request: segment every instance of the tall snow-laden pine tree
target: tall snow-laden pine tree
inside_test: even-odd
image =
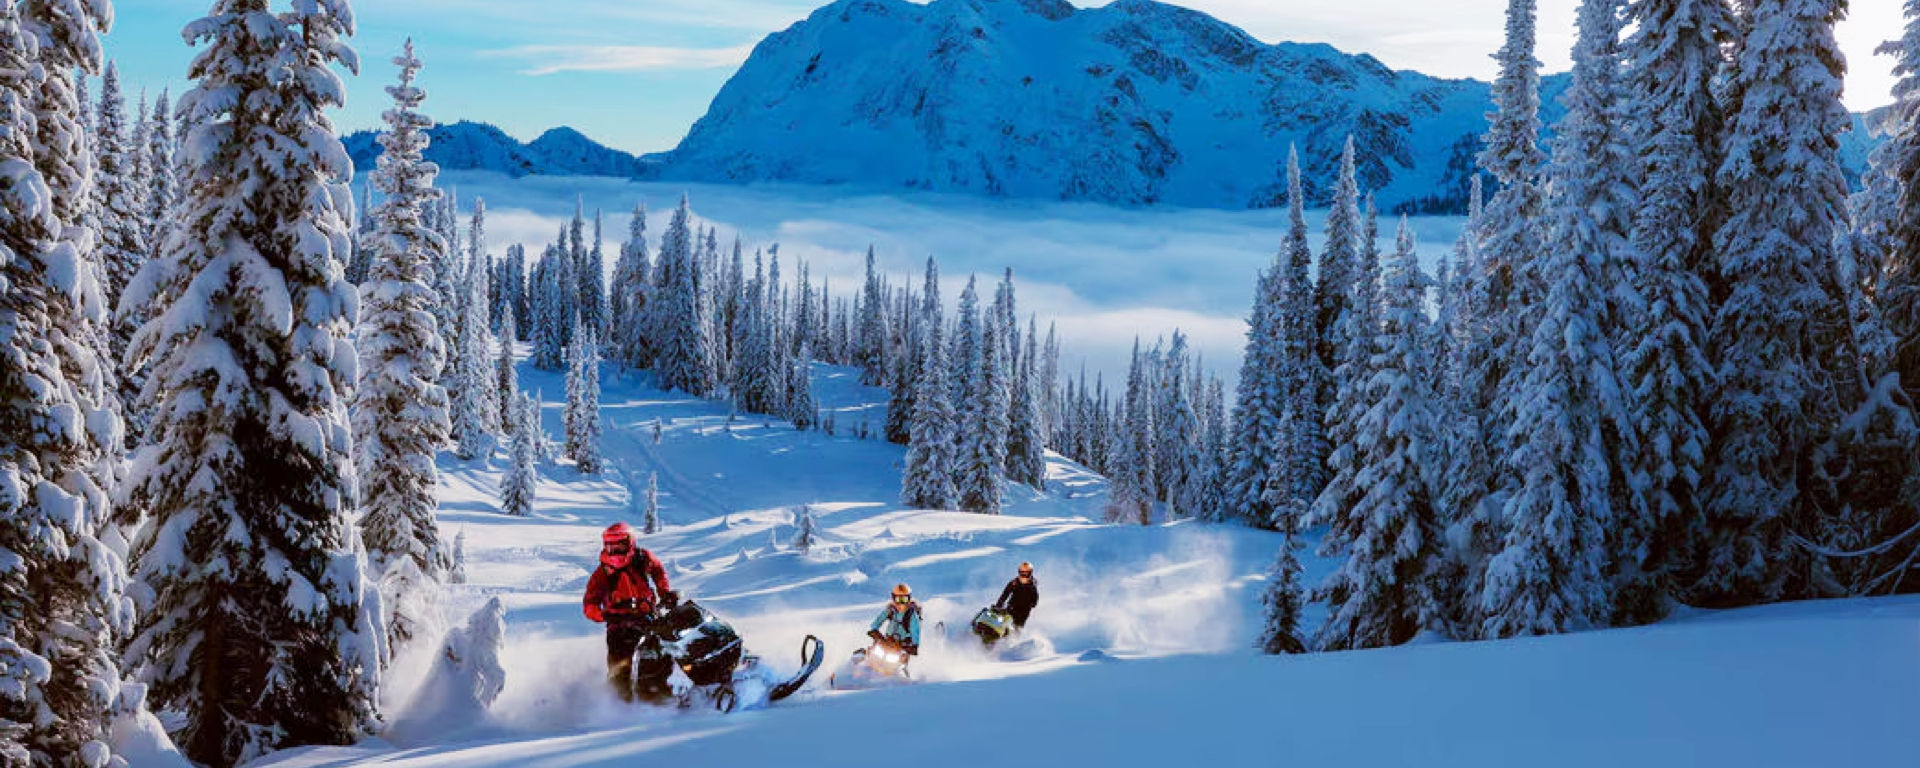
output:
[[[1472,349],[1470,388],[1486,422],[1487,454],[1502,457],[1512,449],[1510,427],[1518,415],[1515,411],[1526,353],[1542,294],[1534,261],[1543,251],[1539,228],[1544,212],[1544,198],[1539,180],[1545,159],[1539,147],[1539,63],[1535,57],[1535,23],[1537,0],[1508,0],[1505,44],[1496,57],[1501,72],[1493,87],[1495,111],[1488,114],[1489,126],[1478,161],[1501,184],[1485,208],[1479,231],[1484,240],[1479,254],[1481,278],[1476,302],[1487,331],[1485,343]],[[1509,491],[1518,481],[1496,463],[1488,494]],[[1483,497],[1462,499],[1469,505],[1477,504]]]
[[[138,133],[128,124],[125,101],[116,64],[109,63],[103,78],[95,131],[95,155],[98,162],[94,182],[95,211],[98,218],[99,260],[107,268],[106,299],[109,308],[117,306],[126,286],[150,254],[144,222],[146,190],[136,180],[136,165],[145,148],[132,145]],[[123,358],[132,330],[131,325],[116,325],[112,337],[113,359]]]
[[[1652,528],[1641,506],[1643,486],[1631,473],[1637,450],[1626,393],[1620,384],[1607,325],[1610,312],[1609,286],[1617,285],[1625,228],[1620,216],[1626,196],[1614,171],[1625,152],[1615,132],[1611,91],[1615,73],[1618,20],[1613,0],[1586,0],[1580,8],[1573,83],[1564,98],[1568,111],[1554,138],[1548,250],[1539,273],[1548,287],[1524,370],[1512,433],[1517,443],[1506,461],[1521,484],[1504,504],[1505,548],[1489,563],[1481,596],[1482,636],[1493,638],[1557,633],[1607,625],[1613,616],[1615,588],[1650,590],[1641,562]],[[1652,594],[1642,593],[1636,616],[1658,610]]]
[[[1110,472],[1110,497],[1105,510],[1108,522],[1146,524],[1151,523],[1154,498],[1153,490],[1156,470],[1152,448],[1155,429],[1152,417],[1152,372],[1147,356],[1141,353],[1139,341],[1136,337],[1124,400],[1120,407],[1119,425],[1114,431],[1115,451]]]
[[[644,500],[644,508],[642,526],[642,534],[651,535],[660,532],[663,527],[660,516],[660,510],[658,498],[658,472],[650,472]]]
[[[661,290],[655,301],[654,321],[649,324],[657,340],[655,368],[658,383],[665,390],[680,390],[699,397],[708,395],[713,387],[708,324],[701,300],[689,202],[683,197],[673,216],[663,239],[655,284]]]
[[[422,225],[439,238],[440,248],[430,253],[430,282],[436,301],[431,308],[445,357],[438,382],[445,387],[452,387],[459,371],[455,362],[459,347],[459,326],[464,315],[465,290],[461,266],[464,260],[456,238],[457,218],[451,194],[444,193],[422,203]]]
[[[1305,602],[1300,582],[1301,567],[1295,552],[1299,547],[1294,530],[1286,530],[1282,545],[1268,574],[1268,583],[1263,598],[1266,621],[1259,643],[1261,651],[1270,655],[1301,653],[1307,651],[1300,629],[1300,614]]]
[[[458,367],[453,395],[452,428],[458,458],[469,459],[491,452],[498,429],[499,399],[497,362],[492,353],[487,315],[489,303],[487,274],[490,267],[484,228],[485,204],[483,199],[476,198],[470,225],[468,245],[471,250],[465,284],[459,288],[467,295],[461,306],[463,314],[458,332],[458,346],[452,363]]]
[[[1012,383],[1015,389],[1008,447],[1009,478],[1014,481],[1043,491],[1045,487],[1046,464],[1044,454],[1043,416],[1040,412],[1041,397],[1037,379],[1038,367],[1036,357],[1038,350],[1036,341],[1037,321],[1030,318],[1027,340],[1027,351]]]
[[[1663,616],[1667,597],[1657,578],[1662,565],[1649,555],[1663,526],[1647,505],[1649,485],[1636,469],[1642,455],[1633,418],[1633,391],[1624,384],[1615,347],[1633,341],[1628,320],[1642,312],[1629,278],[1632,182],[1626,172],[1634,159],[1620,100],[1620,20],[1618,0],[1583,0],[1579,13],[1572,85],[1561,98],[1567,109],[1554,138],[1548,202],[1547,245],[1541,276],[1548,287],[1547,302],[1528,358],[1525,391],[1535,404],[1518,414],[1531,431],[1520,435],[1532,462],[1513,466],[1524,490],[1509,506],[1508,521],[1521,522],[1514,512],[1524,509],[1537,520],[1564,514],[1595,517],[1603,539],[1584,543],[1594,549],[1576,556],[1599,559],[1606,583],[1583,583],[1585,562],[1554,573],[1561,594],[1583,591],[1607,598],[1587,606],[1616,609],[1621,623],[1645,623]],[[1553,547],[1566,546],[1560,539],[1578,539],[1584,528],[1553,525]],[[1615,614],[1590,614],[1585,617],[1598,625],[1614,623]],[[1528,559],[1548,550],[1536,549],[1521,560],[1529,567],[1546,561]],[[1558,483],[1560,490],[1545,492],[1542,482]]]
[[[608,316],[606,283],[604,259],[604,215],[597,209],[593,221],[593,241],[591,247],[586,250],[579,276],[581,317],[584,326],[591,329],[598,335],[605,335]]]
[[[571,294],[561,289],[568,279],[564,264],[567,258],[563,251],[549,245],[545,250],[535,271],[533,283],[529,288],[529,302],[532,313],[532,348],[531,363],[537,369],[545,371],[558,371],[563,367],[566,333],[564,329],[572,314],[562,315],[562,311],[571,312],[571,302],[566,299]]]
[[[612,350],[610,357],[629,369],[640,369],[651,365],[649,341],[643,320],[647,315],[651,291],[651,266],[645,238],[647,212],[643,202],[635,205],[630,221],[629,235],[621,250],[610,289],[611,346]]]
[[[151,252],[157,254],[163,250],[165,240],[175,227],[173,216],[178,203],[177,180],[175,173],[175,139],[172,129],[169,93],[163,88],[156,99],[151,116],[146,150],[148,161],[150,183],[146,196],[145,220],[146,230],[144,238]]]
[[[1319,263],[1318,280],[1314,293],[1315,316],[1313,328],[1317,353],[1325,370],[1332,371],[1346,342],[1337,337],[1340,316],[1347,310],[1353,279],[1352,273],[1359,256],[1361,218],[1354,143],[1350,135],[1345,143],[1331,207],[1326,220],[1326,245]],[[1331,404],[1331,387],[1326,387],[1320,401],[1322,409]]]
[[[787,400],[787,418],[798,430],[806,430],[818,426],[818,403],[813,395],[811,371],[813,361],[812,342],[803,342],[795,359],[789,381],[789,390]]]
[[[1285,457],[1279,455],[1279,434],[1288,403],[1283,382],[1287,375],[1282,347],[1285,341],[1286,264],[1282,250],[1258,279],[1238,384],[1232,426],[1232,459],[1224,480],[1223,511],[1262,527],[1273,525],[1273,503],[1265,493],[1269,477],[1284,466]]]
[[[393,62],[400,67],[400,84],[388,88],[396,106],[384,115],[390,129],[378,138],[384,148],[373,181],[386,197],[375,214],[379,253],[366,282],[360,286],[362,314],[357,331],[361,377],[353,409],[357,465],[363,498],[360,525],[374,575],[380,580],[384,622],[391,648],[396,650],[438,620],[437,606],[431,595],[443,580],[449,564],[439,537],[434,513],[438,505],[435,454],[448,437],[448,397],[437,382],[443,364],[442,337],[435,325],[432,264],[446,262],[437,253],[446,246],[438,234],[421,225],[421,209],[439,198],[432,185],[438,167],[422,159],[432,121],[416,111],[426,94],[412,83],[421,65],[409,43]],[[412,600],[415,592],[428,593],[426,600]]]
[[[189,173],[180,220],[185,228],[130,284],[127,300],[154,313],[131,341],[132,362],[153,364],[145,396],[155,418],[135,459],[132,490],[151,502],[153,522],[142,528],[135,550],[140,580],[151,590],[125,657],[143,668],[152,706],[181,713],[174,739],[195,762],[225,768],[277,749],[306,744],[346,744],[367,733],[375,717],[382,642],[351,515],[357,499],[346,397],[356,354],[350,335],[355,304],[341,267],[347,259],[350,162],[323,110],[342,105],[345,87],[330,65],[358,66],[345,38],[353,29],[345,0],[297,3],[292,11],[273,12],[265,0],[218,0],[209,15],[186,26],[188,41],[203,44],[188,73],[199,82],[181,100],[193,131],[183,144]]]
[[[1895,58],[1895,99],[1884,124],[1885,141],[1873,154],[1865,188],[1852,200],[1854,258],[1875,299],[1874,314],[1861,332],[1864,356],[1878,366],[1878,380],[1861,403],[1843,422],[1827,450],[1814,461],[1821,468],[1838,465],[1831,475],[1842,509],[1810,534],[1839,552],[1824,552],[1834,591],[1845,595],[1920,591],[1920,489],[1920,457],[1912,448],[1920,438],[1914,415],[1916,397],[1920,397],[1920,185],[1912,181],[1920,176],[1920,0],[1907,0],[1904,36],[1877,49]]]
[[[950,369],[946,356],[937,263],[929,256],[918,326],[923,353],[905,469],[902,476],[902,504],[925,509],[950,509],[959,497],[953,481],[959,465],[954,434],[959,424],[950,398],[952,389],[945,380]]]
[[[1009,384],[1004,367],[1004,337],[997,312],[988,312],[979,339],[979,357],[974,374],[973,400],[965,404],[964,417],[959,429],[958,502],[961,509],[988,514],[999,514],[1002,500],[1007,438],[1010,427],[1007,409]]]
[[[861,380],[864,385],[879,386],[884,371],[886,334],[885,327],[886,294],[880,276],[876,270],[874,249],[870,244],[866,257],[866,269],[858,327],[859,341],[855,365],[861,369]]]
[[[1725,605],[1770,600],[1806,590],[1798,551],[1785,546],[1787,532],[1812,528],[1823,505],[1810,477],[1813,453],[1864,393],[1840,340],[1851,335],[1850,314],[1839,289],[1843,279],[1833,242],[1840,225],[1847,185],[1838,162],[1837,138],[1851,120],[1839,99],[1843,65],[1832,27],[1845,14],[1843,0],[1775,0],[1752,5],[1750,32],[1729,86],[1740,94],[1739,108],[1727,121],[1726,156],[1714,181],[1725,193],[1729,217],[1713,237],[1719,277],[1728,294],[1715,313],[1708,334],[1708,354],[1717,372],[1709,410],[1715,444],[1701,498],[1708,527],[1697,597],[1706,604]]]
[[[1050,322],[1049,329],[1041,356],[1041,362],[1038,374],[1040,392],[1043,398],[1041,409],[1042,415],[1042,429],[1047,441],[1047,447],[1061,447],[1059,436],[1064,420],[1064,406],[1059,395],[1061,386],[1059,365],[1060,349],[1055,323]]]
[[[911,443],[911,429],[917,406],[918,383],[926,350],[920,340],[919,320],[913,317],[916,313],[909,295],[900,306],[900,318],[888,329],[891,351],[886,354],[887,379],[886,384],[889,394],[884,432],[885,440],[905,446]]]
[[[1277,458],[1261,493],[1274,518],[1269,524],[1277,530],[1299,530],[1298,519],[1307,513],[1327,481],[1325,470],[1328,450],[1324,419],[1335,386],[1319,357],[1315,291],[1308,274],[1312,259],[1304,216],[1305,198],[1296,154],[1289,150],[1289,231],[1283,247],[1287,258],[1281,289],[1279,362],[1275,382],[1281,408],[1274,450]],[[1332,273],[1332,277],[1353,280],[1354,262],[1350,260]],[[1333,291],[1350,295],[1340,305],[1339,315],[1350,313],[1351,286]],[[1351,327],[1346,332],[1366,332],[1365,328]],[[1344,197],[1335,208],[1345,208]],[[1352,384],[1364,388],[1364,381]],[[1343,260],[1345,253],[1333,254]],[[1343,330],[1336,325],[1335,335]]]
[[[104,765],[111,757],[106,726],[122,679],[115,651],[127,628],[126,573],[119,546],[102,540],[115,537],[110,501],[121,449],[111,362],[99,357],[108,319],[92,236],[82,228],[94,172],[83,146],[82,104],[67,73],[100,71],[99,34],[107,24],[106,3],[66,6],[0,1],[0,191],[0,300],[0,431],[0,577],[0,763],[12,766]]]
[[[538,407],[530,395],[522,393],[517,396],[513,416],[516,425],[510,440],[510,469],[502,484],[502,497],[500,507],[503,514],[522,517],[531,516],[534,506],[537,483],[538,443],[542,438]]]
[[[1920,178],[1920,0],[1906,0],[1906,29],[1901,39],[1884,44],[1878,51],[1896,58],[1895,103],[1887,116],[1885,143],[1875,151],[1874,164],[1888,180],[1902,180],[1886,206],[1884,226],[1889,250],[1878,296],[1880,320],[1891,343],[1889,369],[1900,376],[1909,401],[1920,403],[1920,185],[1912,181]]]
[[[1189,363],[1187,339],[1184,333],[1175,328],[1168,352],[1162,360],[1154,393],[1155,425],[1156,480],[1163,500],[1167,502],[1170,518],[1194,517],[1195,509],[1192,494],[1200,480],[1200,425],[1187,372]]]
[[[493,367],[497,400],[494,405],[502,434],[510,436],[519,429],[518,409],[519,391],[515,356],[517,328],[515,315],[512,305],[504,306],[500,333],[498,339],[498,352]]]
[[[1635,193],[1627,254],[1631,286],[1639,297],[1639,309],[1629,315],[1619,351],[1621,377],[1628,390],[1640,450],[1632,465],[1633,473],[1644,478],[1647,515],[1653,526],[1637,565],[1652,577],[1644,592],[1632,587],[1621,604],[1632,615],[1651,609],[1659,594],[1685,586],[1675,581],[1690,564],[1692,541],[1704,524],[1698,496],[1711,439],[1701,416],[1714,375],[1705,353],[1710,302],[1703,273],[1710,271],[1710,181],[1718,160],[1719,113],[1711,88],[1721,64],[1721,45],[1734,31],[1734,20],[1724,0],[1636,0],[1627,6],[1626,20],[1638,28],[1621,46],[1626,67],[1621,94],[1639,183]],[[1629,620],[1652,618],[1644,614],[1622,616]]]
[[[601,431],[600,420],[599,354],[597,347],[597,336],[593,328],[586,326],[584,318],[579,318],[580,327],[574,332],[574,342],[569,348],[569,369],[567,379],[567,408],[565,416],[565,453],[582,473],[597,474],[601,468],[599,449]]]
[[[1335,476],[1313,507],[1310,524],[1329,526],[1320,550],[1322,557],[1347,556],[1319,590],[1329,605],[1329,616],[1316,641],[1319,647],[1330,651],[1402,644],[1424,630],[1441,630],[1445,623],[1445,598],[1436,577],[1442,546],[1436,487],[1440,442],[1428,386],[1419,378],[1426,369],[1424,287],[1411,232],[1403,218],[1396,237],[1397,246],[1379,296],[1380,323],[1353,326],[1354,339],[1342,367],[1358,363],[1361,350],[1371,347],[1372,359],[1367,377],[1347,380],[1365,393],[1359,398],[1340,397],[1343,408],[1333,415],[1334,431],[1349,439],[1336,439]],[[1353,292],[1358,316],[1362,300],[1371,300],[1371,290]],[[1358,279],[1371,282],[1371,265],[1363,261]],[[1374,330],[1371,344],[1357,340],[1364,329]]]

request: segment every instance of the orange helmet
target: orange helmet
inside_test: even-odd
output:
[[[1033,573],[1033,565],[1029,562],[1022,562],[1018,569],[1019,575],[1027,577],[1031,577]]]
[[[895,586],[892,591],[892,598],[894,602],[899,602],[903,603],[911,601],[911,591],[907,584],[901,583]]]

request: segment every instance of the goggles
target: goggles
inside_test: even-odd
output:
[[[897,595],[893,597],[893,602],[904,605],[912,602],[912,599],[910,595]]]
[[[628,553],[632,547],[628,542],[617,542],[615,543],[609,543],[604,545],[605,551],[611,554],[619,555]]]

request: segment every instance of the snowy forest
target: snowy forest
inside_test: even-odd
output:
[[[114,733],[168,712],[167,734],[195,762],[225,768],[295,745],[353,743],[380,731],[382,673],[402,649],[445,630],[438,590],[461,579],[460,548],[436,526],[436,454],[507,457],[500,512],[533,515],[534,467],[563,458],[583,473],[600,473],[602,367],[797,428],[903,445],[901,504],[998,515],[1009,483],[1045,491],[1048,451],[1110,478],[1105,523],[1249,525],[1286,534],[1266,585],[1265,653],[1397,646],[1423,635],[1488,640],[1651,623],[1680,608],[1920,591],[1920,184],[1920,0],[1908,0],[1906,36],[1888,44],[1901,78],[1868,173],[1852,191],[1837,159],[1843,64],[1832,32],[1845,0],[1583,0],[1566,115],[1543,147],[1533,0],[1512,0],[1466,233],[1435,270],[1422,268],[1407,221],[1380,223],[1349,143],[1331,200],[1308,200],[1292,163],[1288,230],[1258,285],[1233,392],[1178,330],[1142,329],[1125,383],[1062,370],[1062,338],[1016,304],[1014,271],[966,282],[951,308],[933,257],[916,276],[883,275],[869,250],[864,285],[836,296],[800,262],[783,278],[778,245],[723,244],[683,196],[655,237],[642,204],[623,235],[583,208],[538,254],[488,242],[485,203],[437,188],[414,49],[397,52],[378,168],[356,201],[351,166],[327,113],[344,102],[343,74],[389,76],[360,62],[348,0],[219,0],[184,32],[198,48],[187,93],[129,100],[105,44],[111,0],[0,0],[0,622],[0,766],[115,766]],[[883,419],[838,424],[814,402],[814,365],[846,365],[889,396]],[[550,446],[514,370],[518,351],[539,371],[566,371],[564,441]],[[1345,562],[1324,584],[1304,584],[1294,534],[1324,529],[1319,555]],[[1329,207],[1321,252],[1310,249],[1306,208]],[[498,639],[496,603],[466,633]],[[1308,601],[1329,605],[1324,626],[1301,626]],[[648,534],[657,527],[652,490],[638,490]]]

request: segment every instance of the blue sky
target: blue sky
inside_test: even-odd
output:
[[[362,59],[362,75],[349,78],[350,104],[334,116],[342,131],[375,127],[394,69],[388,61],[410,35],[426,67],[419,82],[430,94],[423,111],[439,120],[471,119],[492,123],[526,141],[552,126],[569,125],[602,142],[637,154],[674,147],[756,41],[803,18],[824,0],[355,0],[359,31],[352,42]],[[1358,0],[1341,4],[1318,0],[1184,0],[1178,3],[1210,13],[1266,41],[1327,42],[1349,52],[1369,52],[1391,66],[1441,76],[1491,78],[1494,66],[1488,55],[1499,46],[1505,0]],[[182,90],[192,51],[181,40],[180,29],[212,5],[204,0],[116,0],[117,21],[106,48],[119,63],[132,97],[141,88]],[[1897,36],[1902,24],[1897,0],[1856,0],[1839,33],[1852,70],[1847,83],[1849,107],[1863,110],[1889,102],[1891,59],[1870,54],[1880,40]],[[1576,0],[1541,0],[1539,55],[1550,71],[1565,70]]]

